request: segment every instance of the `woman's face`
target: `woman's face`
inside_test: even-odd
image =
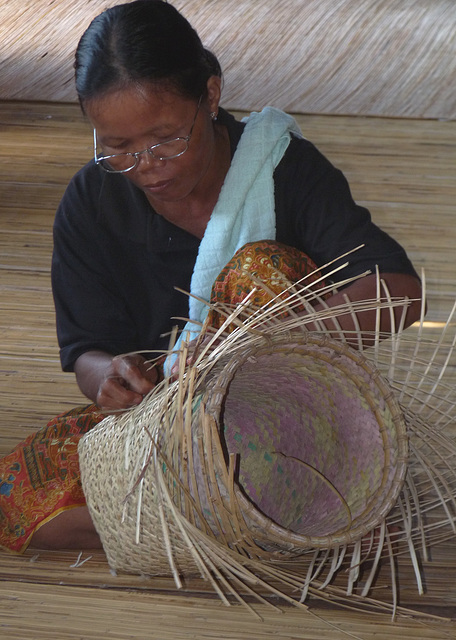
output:
[[[217,111],[219,94],[211,90],[211,83],[218,86],[218,78],[211,78],[208,83],[209,97],[202,100],[198,109],[198,101],[183,97],[172,91],[145,85],[136,85],[110,92],[91,100],[84,105],[86,113],[96,131],[99,148],[104,155],[141,151],[153,145],[171,140],[178,137],[186,137],[192,131],[187,151],[176,158],[164,160],[157,159],[146,153],[141,154],[139,162],[136,167],[124,175],[144,192],[152,204],[163,202],[176,202],[198,193],[210,175],[214,163],[216,146],[213,125],[210,115],[210,111]]]

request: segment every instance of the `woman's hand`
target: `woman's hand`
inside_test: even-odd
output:
[[[111,362],[111,366],[99,387],[96,400],[97,404],[104,410],[109,409],[120,409],[130,407],[139,404],[147,393],[153,389],[158,379],[158,373],[156,368],[146,363],[144,358],[137,354],[128,356],[115,356]]]
[[[102,411],[111,411],[129,408],[140,403],[145,395],[153,389],[158,382],[159,374],[157,368],[146,361],[140,354],[115,356],[101,351],[89,351],[79,357],[75,365],[75,371],[78,384],[82,392],[99,406]]]

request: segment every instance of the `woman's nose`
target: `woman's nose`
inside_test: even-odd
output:
[[[147,169],[151,167],[160,166],[166,161],[153,155],[152,151],[146,149],[138,154],[137,159],[138,157],[138,163],[135,170]]]

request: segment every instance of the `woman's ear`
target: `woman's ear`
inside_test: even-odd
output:
[[[211,113],[217,114],[219,106],[221,95],[222,81],[219,76],[211,76],[207,82],[207,97],[209,109]]]

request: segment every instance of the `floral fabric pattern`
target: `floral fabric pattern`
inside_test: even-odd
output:
[[[83,407],[75,408],[58,416],[49,422],[46,427],[31,435],[14,448],[12,452],[0,460],[0,546],[14,552],[24,552],[35,530],[40,526],[66,509],[85,504],[85,499],[82,491],[77,450],[80,437],[104,418],[93,404]]]
[[[211,296],[211,303],[222,303],[234,306],[243,301],[255,285],[253,277],[265,284],[264,288],[259,287],[249,302],[253,307],[260,307],[271,301],[274,295],[280,295],[284,300],[291,294],[285,290],[291,285],[305,278],[305,284],[315,283],[315,289],[321,288],[324,284],[316,281],[320,275],[315,264],[307,255],[296,249],[274,241],[265,240],[244,245],[233,257],[220,273],[213,286]],[[216,329],[220,328],[226,317],[212,308],[209,313],[209,325]]]

